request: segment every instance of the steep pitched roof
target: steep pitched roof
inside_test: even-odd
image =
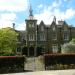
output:
[[[44,25],[44,22],[42,21],[41,20],[40,25]]]
[[[54,21],[50,24],[52,25],[56,25],[55,21]]]

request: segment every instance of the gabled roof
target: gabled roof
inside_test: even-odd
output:
[[[44,22],[42,21],[41,20],[40,25],[44,25]]]
[[[54,21],[50,24],[52,25],[56,25],[55,21]]]

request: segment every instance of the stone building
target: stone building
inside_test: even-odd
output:
[[[54,16],[52,23],[49,25],[44,24],[44,23],[42,20],[38,26],[37,21],[38,20],[34,19],[34,17],[33,12],[31,8],[30,7],[29,13],[30,11],[29,18],[25,20],[26,26],[26,39],[27,53],[28,57],[30,54],[31,56],[44,53],[60,53],[61,52],[61,48],[63,44],[68,42],[73,38],[75,38],[75,27],[71,27],[73,26],[67,24],[66,21],[61,21],[63,20],[58,21],[58,25],[56,22],[56,17]]]

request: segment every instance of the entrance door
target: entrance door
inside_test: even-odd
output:
[[[34,56],[34,47],[29,47],[29,56]]]
[[[41,47],[37,47],[37,56],[42,55],[42,48]]]
[[[26,55],[27,57],[28,53],[28,48],[27,47],[23,47],[22,51],[22,55]]]

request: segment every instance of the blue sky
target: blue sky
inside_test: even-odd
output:
[[[56,16],[57,21],[60,20],[64,20],[70,25],[71,25],[75,26],[75,0],[0,0],[0,28],[8,27],[12,27],[12,23],[15,23],[15,28],[18,30],[25,30],[26,26],[25,21],[25,19],[28,19],[29,13],[29,4],[31,4],[33,11],[34,18],[38,20],[37,24],[38,23],[39,24],[42,19],[46,25],[47,23],[48,25],[51,24],[52,20],[53,20],[53,16]]]

